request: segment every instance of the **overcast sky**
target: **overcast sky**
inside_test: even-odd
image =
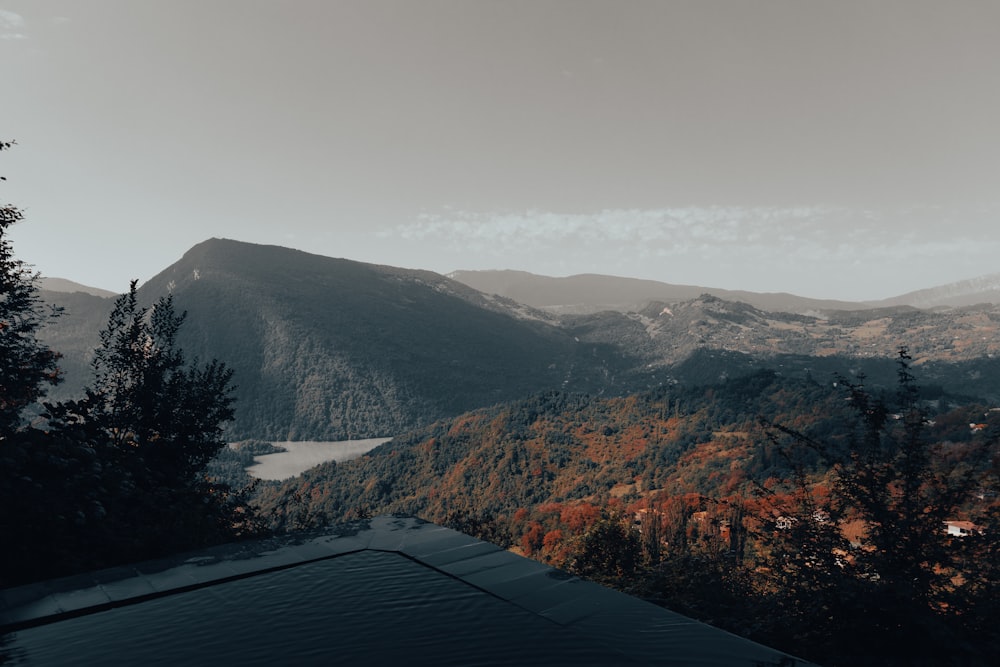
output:
[[[717,287],[852,299],[876,299],[1000,270],[1000,1],[754,1],[418,0],[337,2],[329,0],[0,0],[0,139],[17,139],[19,146],[0,155],[0,200],[23,207],[27,218],[12,233],[17,254],[46,274],[123,292],[130,278],[148,279],[205,238],[220,237],[287,246],[325,255],[446,273],[458,269],[512,268],[550,275],[601,273]]]

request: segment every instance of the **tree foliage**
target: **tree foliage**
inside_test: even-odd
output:
[[[58,311],[44,307],[38,295],[38,274],[28,265],[15,257],[9,235],[9,229],[23,218],[22,210],[10,204],[2,204],[0,208],[0,434],[5,434],[18,426],[25,409],[44,395],[46,387],[58,383],[57,354],[38,341],[38,332],[48,318],[57,315]],[[0,151],[10,149],[14,142],[0,140]]]
[[[107,326],[100,334],[101,345],[95,353],[93,364],[95,381],[90,393],[94,400],[93,416],[103,425],[113,446],[128,451],[143,461],[143,466],[159,480],[175,486],[199,473],[224,445],[222,425],[233,418],[232,371],[216,360],[204,365],[186,363],[183,352],[176,345],[177,333],[186,315],[176,314],[171,296],[162,298],[150,308],[139,307],[136,284],[133,280],[129,292],[117,298]]]
[[[793,487],[780,503],[766,502],[760,534],[766,568],[765,595],[782,624],[767,631],[802,652],[832,664],[951,664],[958,654],[969,664],[987,664],[989,651],[998,648],[996,626],[974,621],[996,613],[995,525],[984,516],[978,532],[966,538],[952,538],[945,530],[946,520],[971,515],[977,489],[996,487],[987,462],[996,440],[980,439],[978,450],[967,449],[959,462],[944,455],[943,444],[930,437],[928,416],[921,402],[906,349],[898,354],[898,382],[895,396],[873,394],[860,383],[840,379],[855,417],[847,442],[819,440],[781,425],[770,424],[772,438],[784,438],[788,453],[807,448],[828,461],[831,484],[827,493],[816,493],[816,479],[801,470],[793,477]],[[845,636],[857,640],[853,651],[842,645]]]
[[[224,444],[222,427],[232,416],[232,372],[221,362],[187,362],[175,340],[185,315],[177,315],[169,296],[149,308],[139,306],[136,282],[117,300],[94,356],[94,382],[82,398],[38,405],[48,385],[58,382],[57,356],[36,337],[47,316],[38,295],[37,275],[15,256],[6,231],[23,216],[14,206],[4,206],[0,220],[0,508],[0,538],[4,545],[5,566],[0,572],[0,586],[12,584],[161,555],[258,532],[259,524],[243,497],[208,479],[203,470]]]
[[[606,514],[578,539],[578,543],[569,562],[570,570],[580,575],[602,581],[617,580],[635,573],[642,561],[642,543],[639,533],[632,529],[630,521],[620,514]]]
[[[1000,413],[947,395],[928,402],[917,390],[904,362],[898,394],[861,385],[862,377],[823,384],[766,371],[703,387],[672,386],[620,399],[550,392],[471,413],[396,438],[358,460],[322,466],[280,484],[261,485],[257,499],[275,528],[297,528],[365,513],[405,513],[448,524],[547,563],[573,571],[822,664],[950,664],[956,652],[971,664],[982,664],[995,637],[997,552],[995,527],[998,447],[985,431],[970,435],[969,421],[1000,423]],[[966,519],[987,527],[983,533],[955,539],[945,536],[941,519]],[[882,534],[861,532],[869,514],[889,522]],[[910,554],[891,553],[896,543],[905,543]]]

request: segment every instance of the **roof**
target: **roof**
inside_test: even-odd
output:
[[[195,553],[0,591],[0,645],[0,658],[27,665],[100,664],[335,664],[480,665],[779,665],[802,664],[779,652],[651,604],[586,581],[457,532],[413,518],[381,517],[320,531],[221,546]]]

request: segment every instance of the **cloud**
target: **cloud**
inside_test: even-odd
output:
[[[22,16],[9,10],[0,9],[0,39],[7,40],[13,40],[26,39],[27,35],[22,30],[25,26],[25,22]]]
[[[927,248],[971,249],[997,245],[973,233],[962,234],[962,225],[945,224],[951,219],[963,219],[962,213],[946,212],[931,208],[921,209],[872,210],[825,206],[792,207],[693,207],[650,209],[610,209],[593,213],[575,214],[535,210],[520,212],[487,212],[447,211],[437,214],[423,214],[410,224],[401,224],[383,232],[382,236],[440,243],[462,248],[493,249],[508,251],[569,244],[578,247],[608,248],[619,245],[656,247],[662,255],[675,254],[694,247],[751,250],[757,248],[770,254],[784,250],[805,251],[834,258],[848,251],[881,252],[881,248],[906,248],[924,255]]]
[[[466,248],[519,250],[537,247],[539,243],[557,245],[570,243],[577,247],[606,248],[617,245],[657,247],[660,253],[668,255],[695,247],[744,247],[760,244],[795,244],[803,237],[825,239],[829,234],[830,221],[850,215],[846,210],[826,207],[748,208],[736,207],[684,207],[656,209],[612,209],[586,214],[567,214],[537,210],[509,213],[486,213],[462,211],[423,215],[410,224],[399,225],[385,232],[385,236],[397,236],[417,241],[428,240]]]

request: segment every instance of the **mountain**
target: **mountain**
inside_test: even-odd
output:
[[[251,437],[272,440],[329,440],[392,435],[421,424],[544,389],[568,388],[580,391],[613,391],[619,375],[637,362],[608,344],[581,344],[547,320],[548,316],[504,299],[486,296],[441,275],[319,256],[284,248],[213,239],[193,247],[179,261],[140,286],[139,298],[145,305],[172,293],[177,309],[188,313],[179,341],[190,358],[219,358],[236,371],[236,420],[230,434],[233,439]],[[71,394],[90,379],[83,371],[112,300],[86,301],[86,295],[46,293],[47,298],[67,307],[67,314],[48,328],[46,342],[65,353],[66,382],[53,396]]]
[[[63,355],[58,363],[65,381],[47,391],[47,400],[60,400],[80,397],[83,385],[90,382],[92,354],[98,342],[98,332],[105,326],[116,296],[113,292],[80,284],[66,279],[43,277],[40,282],[40,296],[44,302],[61,306],[64,310],[63,314],[43,329],[39,337],[52,349]]]
[[[117,295],[110,291],[88,286],[65,279],[54,277],[41,277],[40,286],[42,290],[54,292],[74,293],[79,292],[100,297],[113,297]]]
[[[550,277],[519,271],[469,271],[461,270],[450,273],[449,277],[484,293],[500,295],[536,308],[562,314],[585,314],[608,310],[625,312],[642,310],[650,301],[676,302],[696,298],[704,293],[731,301],[740,301],[764,310],[800,313],[814,313],[829,310],[864,308],[862,303],[807,298],[785,293],[763,293],[664,283],[656,281],[595,274],[584,274],[565,277]]]
[[[760,310],[746,303],[726,301],[706,294],[694,299],[673,303],[651,302],[640,312],[605,311],[587,315],[564,315],[561,319],[564,330],[586,344],[620,344],[640,360],[647,387],[670,383],[710,383],[768,368],[792,375],[828,379],[835,375],[865,375],[870,383],[891,387],[895,380],[895,356],[905,346],[927,382],[946,391],[1000,401],[1000,305],[987,304],[936,311],[922,310],[907,306],[835,311],[813,316]]]
[[[987,303],[1000,304],[1000,273],[993,273],[932,288],[915,291],[897,297],[869,303],[874,306],[887,306],[908,305],[921,308],[959,307]]]
[[[786,293],[764,293],[665,283],[656,281],[594,274],[584,274],[565,277],[550,277],[521,271],[499,270],[453,271],[448,276],[482,292],[507,297],[539,309],[562,314],[588,314],[606,310],[623,312],[640,311],[651,301],[670,303],[693,299],[705,294],[731,301],[743,302],[765,311],[816,314],[836,310],[856,310],[905,306],[924,309],[961,307],[985,303],[1000,304],[1000,272],[878,301],[854,302],[808,298]]]
[[[61,400],[81,397],[83,386],[91,382],[91,361],[99,340],[98,333],[106,324],[114,303],[114,297],[99,296],[82,291],[55,291],[42,289],[40,295],[44,302],[62,307],[63,313],[40,330],[39,338],[52,349],[62,354],[57,364],[63,373],[63,381],[47,391],[47,400]]]
[[[829,311],[814,315],[765,311],[743,302],[733,302],[706,294],[696,298],[673,303],[651,302],[638,312],[605,311],[587,315],[567,315],[560,318],[567,331],[584,342],[623,342],[638,356],[649,363],[666,366],[680,362],[697,349],[725,350],[756,355],[793,354],[823,357],[892,358],[901,346],[907,346],[920,364],[929,361],[965,361],[983,357],[1000,356],[1000,305],[986,304],[939,311],[922,310],[908,306]]]

